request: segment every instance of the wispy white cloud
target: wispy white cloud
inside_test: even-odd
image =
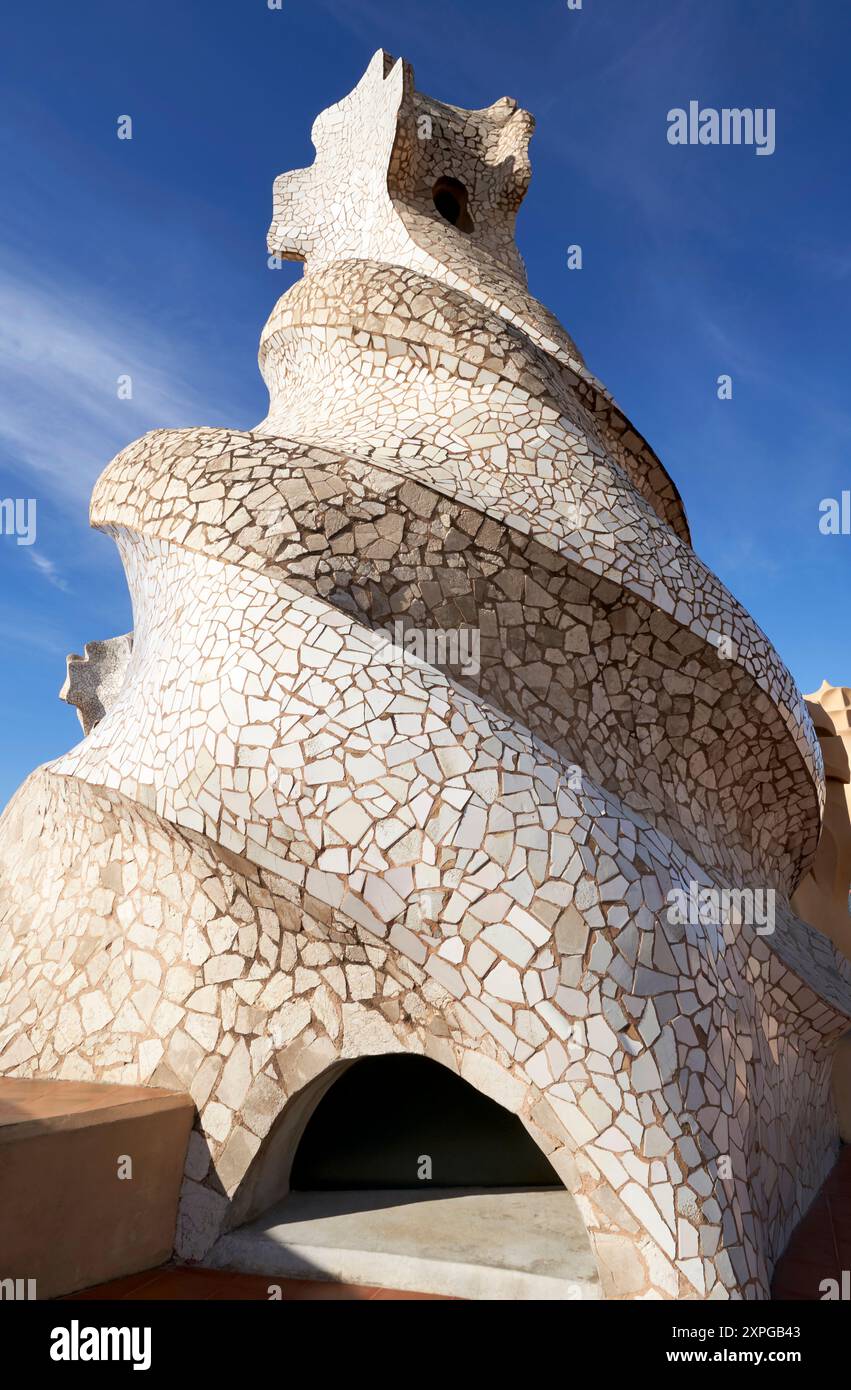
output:
[[[28,492],[84,519],[89,495],[96,477],[115,450],[154,426],[181,426],[205,422],[210,408],[186,377],[187,344],[171,340],[156,324],[126,317],[126,312],[91,287],[64,285],[59,265],[51,273],[5,254],[0,261],[0,447],[4,472],[15,475]],[[119,378],[130,379],[132,398],[119,398]]]
[[[52,559],[37,550],[33,549],[27,552],[32,562],[45,579],[55,587],[66,592],[69,586],[67,582]]]
[[[180,332],[171,334],[159,323],[134,314],[92,282],[69,284],[57,262],[48,269],[6,249],[0,253],[0,474],[3,494],[36,499],[39,512],[38,539],[26,552],[41,579],[63,592],[72,587],[67,576],[85,552],[88,562],[99,554],[85,543],[90,493],[98,475],[116,452],[149,429],[214,423],[228,417],[229,407],[215,388],[207,393],[203,347]],[[239,419],[239,407],[234,401],[232,419]]]

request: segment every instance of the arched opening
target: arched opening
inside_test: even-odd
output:
[[[517,1115],[445,1066],[417,1055],[394,1053],[333,1062],[288,1101],[233,1199],[231,1229],[221,1236],[205,1262],[221,1268],[467,1297],[571,1299],[600,1297],[599,1276],[585,1227],[572,1195],[563,1187],[557,1172]]]
[[[433,190],[433,200],[436,209],[445,220],[465,233],[473,233],[474,223],[469,211],[469,194],[465,185],[458,180],[449,176],[442,176],[435,184]]]
[[[427,1186],[438,1188],[506,1188],[561,1187],[559,1177],[517,1117],[495,1103],[446,1068],[423,1057],[394,1054],[361,1059],[353,1064],[322,1098],[307,1125],[293,1161],[290,1183],[292,1190],[421,1190]]]

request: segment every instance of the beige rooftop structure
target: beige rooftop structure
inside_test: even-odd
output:
[[[71,658],[67,696],[80,710],[85,739],[26,780],[0,821],[0,1074],[185,1090],[197,1107],[178,1216],[178,1255],[211,1262],[288,1193],[301,1139],[349,1066],[386,1055],[430,1059],[516,1117],[573,1202],[586,1297],[765,1298],[778,1255],[835,1161],[840,1141],[831,1070],[851,1014],[848,928],[788,902],[817,863],[826,775],[809,709],[763,631],[694,553],[679,493],[656,455],[587,366],[568,333],[529,292],[513,229],[529,181],[532,117],[509,99],[469,112],[417,93],[410,65],[378,52],[354,91],[314,122],[315,164],[276,179],[269,250],[305,262],[305,274],[274,306],[259,348],[270,413],[254,430],[159,430],[128,446],[104,471],[92,495],[91,521],[119,545],[134,603],[134,633]],[[474,634],[478,660],[462,662],[448,635]]]

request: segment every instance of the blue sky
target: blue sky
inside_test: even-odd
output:
[[[255,363],[259,331],[273,303],[299,272],[267,268],[265,245],[274,175],[312,162],[309,128],[317,112],[352,88],[378,46],[412,60],[421,89],[453,104],[477,107],[511,94],[537,115],[532,184],[517,230],[534,293],[558,313],[599,375],[661,456],[684,496],[697,550],[766,628],[803,689],[851,681],[850,537],[819,534],[819,502],[851,487],[851,407],[847,337],[851,311],[851,107],[847,79],[851,6],[839,0],[584,0],[581,12],[550,0],[284,0],[280,11],[261,0],[145,0],[145,4],[40,2],[6,16],[0,64],[0,177],[4,194],[0,256],[0,497],[36,498],[39,530],[31,547],[0,536],[0,629],[6,657],[0,669],[0,805],[32,768],[78,741],[77,716],[57,699],[67,652],[133,626],[126,587],[113,544],[86,525],[90,488],[112,454],[150,427],[208,424],[249,428],[265,415],[267,397]],[[778,147],[770,158],[747,148],[672,147],[667,141],[667,112],[694,99],[704,106],[775,107]],[[733,376],[733,400],[718,401],[716,380],[724,372]],[[567,270],[566,247],[583,246],[583,270]],[[133,141],[117,140],[117,118],[132,115]],[[133,400],[118,399],[117,378],[132,376]]]

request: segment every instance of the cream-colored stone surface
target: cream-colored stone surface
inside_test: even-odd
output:
[[[82,743],[26,781],[0,822],[0,1072],[136,1081],[189,1089],[199,1112],[181,1203],[179,1253],[202,1259],[221,1232],[282,1196],[294,1147],[312,1108],[348,1059],[392,1050],[429,1055],[520,1116],[577,1200],[609,1297],[765,1297],[774,1261],[834,1160],[839,1135],[830,1082],[835,1048],[851,1018],[851,967],[787,905],[816,851],[824,789],[821,750],[803,699],[762,631],[693,552],[680,498],[660,462],[586,366],[567,333],[529,293],[512,231],[527,181],[531,118],[508,99],[471,113],[417,94],[409,66],[378,53],[355,92],[315,122],[316,164],[276,181],[270,249],[307,261],[305,277],[275,306],[260,343],[271,411],[255,431],[155,431],[119,454],[95,487],[91,520],[119,544],[133,598],[136,630],[122,691]],[[776,893],[776,929],[768,936],[738,919],[677,925],[666,910],[670,892],[696,884]],[[393,644],[402,629],[472,628],[482,636],[480,670],[417,659]],[[460,184],[456,226],[440,214],[434,193]]]
[[[806,921],[827,935],[847,958],[851,958],[851,806],[851,688],[835,687],[824,681],[818,691],[806,697],[823,753],[826,783],[826,795],[821,835],[815,860],[799,885],[792,902],[795,911]]]

